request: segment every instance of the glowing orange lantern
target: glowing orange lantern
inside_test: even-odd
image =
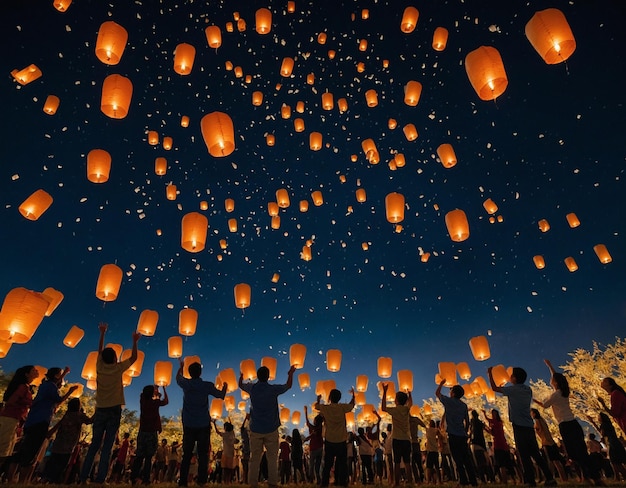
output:
[[[189,75],[192,70],[195,58],[196,50],[194,46],[186,43],[181,43],[176,46],[174,57],[174,71],[181,75]]]
[[[550,8],[545,10],[536,12],[525,26],[525,34],[532,46],[547,64],[557,64],[566,60],[572,55],[576,48],[576,41],[569,25],[564,15],[560,10],[554,8]]]
[[[104,264],[101,268],[96,286],[96,296],[101,300],[106,302],[113,301],[117,298],[123,277],[123,272],[116,264]]]
[[[403,195],[399,193],[394,192],[387,195],[385,199],[386,215],[388,222],[393,223],[397,223],[402,222],[404,218],[405,200]]]
[[[312,132],[310,135],[309,139],[310,149],[314,151],[317,151],[321,149],[322,145],[322,134],[318,132]]]
[[[294,13],[295,11],[296,6],[295,5],[295,1],[291,0],[289,0],[287,3],[287,9],[288,13]]]
[[[421,96],[422,90],[422,83],[415,81],[409,81],[404,88],[404,103],[409,106],[414,107],[418,105]]]
[[[508,80],[500,54],[497,49],[489,46],[482,46],[468,53],[465,59],[465,66],[469,81],[481,100],[493,100],[499,96],[505,91],[508,84]]]
[[[162,157],[157,157],[155,160],[155,174],[159,175],[160,176],[165,175],[167,171],[167,162],[166,158]]]
[[[433,35],[432,46],[435,51],[442,51],[446,48],[449,32],[448,34],[448,30],[442,27],[437,27],[435,30]]]
[[[234,30],[233,23],[231,22],[227,22],[225,26],[227,32],[232,33]]]
[[[300,389],[303,390],[310,388],[311,383],[310,380],[310,375],[307,373],[300,373],[298,376],[298,380]]]
[[[309,203],[307,200],[301,200],[299,203],[299,211],[303,213],[308,211]]]
[[[80,328],[75,325],[73,325],[68,332],[63,340],[63,344],[68,347],[73,348],[81,341],[84,336],[84,330]]]
[[[401,23],[401,31],[404,33],[409,33],[413,32],[416,26],[419,16],[419,11],[414,7],[410,6],[405,8],[402,18]]]
[[[67,10],[71,4],[73,0],[54,0],[53,3],[54,8],[63,13]]]
[[[179,334],[186,336],[192,336],[195,334],[197,325],[198,317],[198,313],[195,309],[186,308],[179,311]]]
[[[253,359],[245,359],[240,362],[240,371],[243,376],[245,380],[250,381],[256,379],[256,367]]]
[[[54,115],[59,107],[60,101],[59,97],[58,97],[54,95],[48,95],[44,104],[43,109],[44,112],[49,115]]]
[[[183,216],[181,224],[181,247],[189,252],[196,253],[201,251],[205,248],[208,226],[208,220],[206,216],[197,212],[192,212]]]
[[[437,149],[437,154],[444,168],[450,168],[454,167],[457,163],[457,158],[454,150],[452,145],[446,143],[440,145]]]
[[[141,333],[144,336],[153,336],[155,332],[159,317],[158,312],[151,310],[144,310],[141,314],[137,326],[137,332]]]
[[[303,101],[298,101],[296,104],[296,112],[300,113],[304,113],[305,109],[305,105]]]
[[[182,357],[183,351],[183,342],[182,337],[178,336],[173,336],[168,339],[168,357],[173,358],[178,358]]]
[[[237,377],[233,368],[228,368],[219,372],[219,377],[223,386],[223,383],[227,383],[227,392],[232,393],[238,389],[238,381]]]
[[[209,26],[205,29],[205,33],[209,47],[216,49],[220,47],[222,43],[222,39],[220,27],[214,25],[213,26]]]
[[[601,263],[603,264],[607,264],[611,262],[612,262],[612,257],[609,252],[607,248],[604,244],[598,244],[593,247],[593,249]]]
[[[15,343],[22,344],[28,342],[36,331],[44,317],[49,305],[49,301],[42,294],[20,287],[11,290],[7,293],[0,311],[0,340]]]
[[[34,81],[42,76],[42,71],[34,64],[32,64],[21,70],[15,69],[11,71],[11,74],[16,81],[21,85],[26,85]]]
[[[266,137],[266,144],[271,147],[275,145],[275,135],[273,134],[267,134]]]
[[[220,112],[213,112],[204,116],[201,121],[201,129],[205,143],[210,154],[215,157],[224,157],[229,155],[235,150],[234,129],[232,119],[227,114]]]
[[[289,119],[291,116],[291,108],[289,105],[283,104],[281,108],[281,117],[284,119]]]
[[[261,361],[261,366],[264,366],[268,368],[270,373],[269,378],[269,380],[274,380],[276,376],[277,362],[278,361],[274,358],[270,357],[263,357]]]
[[[82,369],[81,376],[83,379],[90,380],[96,380],[96,365],[99,353],[97,351],[89,352],[86,358]]]
[[[163,149],[168,151],[171,150],[171,149],[173,145],[173,138],[169,136],[167,136],[163,138]]]
[[[397,373],[398,387],[399,391],[409,392],[413,390],[413,375],[412,371],[408,370],[399,370]]]
[[[54,311],[58,306],[64,298],[63,293],[53,288],[47,287],[41,294],[48,302],[48,307],[44,314],[46,317],[51,316]]]
[[[546,232],[550,229],[550,226],[547,220],[545,219],[541,219],[538,223],[538,224],[540,231],[545,233]]]
[[[261,8],[256,11],[255,18],[255,28],[257,33],[262,35],[267,34],[271,31],[272,21],[272,15],[271,11],[266,8]]]
[[[279,207],[277,203],[278,202],[268,202],[268,214],[272,217],[277,216],[279,212]]]
[[[259,91],[254,91],[252,94],[252,105],[255,106],[261,106],[263,101],[263,92]]]
[[[199,356],[195,355],[193,356],[188,356],[184,357],[183,362],[183,376],[189,380],[190,376],[188,370],[190,365],[194,363],[198,363],[198,364],[202,365],[202,362]]]
[[[438,365],[440,381],[446,379],[445,386],[451,387],[457,384],[456,366],[454,362],[439,362]]]
[[[491,215],[495,214],[498,210],[498,206],[493,201],[490,197],[483,202],[483,206],[487,213]]]
[[[486,360],[490,358],[490,350],[488,341],[485,336],[477,336],[470,339],[469,343],[471,351],[473,356],[476,361],[482,361]]]
[[[132,83],[129,79],[117,74],[113,74],[106,77],[103,83],[101,101],[101,111],[107,116],[114,119],[122,119],[127,116],[130,106],[133,91],[133,87]]]
[[[123,54],[128,38],[128,33],[122,26],[112,21],[107,21],[102,23],[98,32],[96,43],[95,52],[98,59],[105,64],[110,65],[114,65],[118,64]]]
[[[29,196],[18,208],[19,211],[26,219],[34,221],[40,218],[43,213],[49,208],[53,201],[52,196],[42,189],[39,189]]]
[[[570,272],[574,272],[578,270],[578,266],[574,258],[572,257],[569,257],[565,258],[564,262],[566,266]]]
[[[173,367],[171,361],[156,361],[154,368],[154,384],[160,386],[169,386],[171,383],[172,373]]]
[[[501,363],[492,368],[492,374],[495,384],[500,387],[504,386],[508,382],[510,381],[510,376],[505,368]]]
[[[157,145],[159,142],[159,135],[157,131],[151,131],[148,131],[148,137],[147,135],[149,145]]]
[[[280,70],[280,75],[284,77],[288,77],[291,76],[294,65],[294,61],[293,58],[287,57],[285,57],[282,62]]]
[[[280,216],[275,216],[271,218],[271,228],[275,230],[280,229],[280,223],[281,221]]]
[[[103,183],[108,181],[111,167],[111,157],[109,153],[102,149],[92,149],[87,155],[87,179],[94,183]]]
[[[365,96],[367,105],[369,108],[374,107],[378,105],[378,96],[376,91],[372,89],[365,91]]]
[[[379,357],[377,361],[377,373],[380,378],[387,378],[391,377],[392,371],[392,358],[386,357]]]
[[[210,414],[211,418],[216,420],[221,418],[223,413],[224,405],[224,400],[220,398],[213,398],[210,405]]]
[[[358,375],[356,378],[356,391],[359,392],[363,393],[367,391],[368,385],[368,376],[366,375]]]
[[[137,358],[127,371],[128,374],[132,377],[138,377],[141,373],[143,365],[145,358],[145,353],[142,351],[137,351]],[[130,358],[132,354],[132,350],[128,349],[123,351],[121,355],[118,355],[120,362]]]
[[[360,188],[355,191],[357,201],[361,203],[365,202],[367,198],[366,197],[366,193],[365,189],[361,188]]]
[[[407,141],[411,142],[412,141],[416,140],[418,137],[418,133],[417,129],[414,124],[410,123],[406,124],[403,128],[403,132]]]
[[[167,200],[173,201],[176,200],[177,194],[177,186],[173,184],[168,184],[166,187],[166,196]]]
[[[290,365],[294,366],[298,369],[302,369],[304,365],[306,354],[306,346],[301,344],[294,344],[290,346],[289,355],[290,353]]]
[[[388,121],[388,127],[390,130],[394,130],[397,126],[397,122],[395,119],[391,118]]]
[[[226,212],[230,213],[234,211],[235,207],[235,203],[234,199],[230,198],[226,198],[224,202]]]
[[[459,375],[460,378],[466,381],[470,379],[471,377],[471,372],[469,366],[466,362],[461,362],[456,365],[457,371]]]
[[[284,407],[280,409],[280,419],[281,423],[285,423],[289,422],[290,418],[290,409],[285,407]]]
[[[189,126],[190,119],[189,116],[183,115],[181,118],[181,123],[180,121],[181,127],[186,128]]]
[[[290,206],[290,202],[289,195],[286,189],[280,189],[276,191],[276,199],[278,207],[283,208],[287,208]]]
[[[322,103],[322,108],[325,110],[332,110],[334,106],[334,101],[333,94],[329,92],[324,92],[321,97]]]
[[[536,255],[533,257],[533,261],[537,269],[544,269],[545,267],[545,261],[542,255]]]
[[[236,405],[235,402],[235,398],[232,396],[226,396],[224,399],[224,404],[227,411],[227,412],[231,412],[235,410]]]
[[[455,209],[446,214],[445,219],[446,226],[451,239],[456,242],[461,242],[467,239],[470,235],[469,224],[465,212],[459,209]]]
[[[312,253],[311,248],[305,245],[306,246],[303,246],[301,253],[301,259],[305,261],[311,261],[312,257]]]
[[[322,192],[318,190],[319,191],[313,191],[311,195],[312,200],[314,205],[318,207],[322,205],[323,205],[324,202]]]
[[[229,230],[232,234],[233,233],[237,232],[238,227],[238,223],[237,219],[233,218],[232,218],[228,220],[228,224]]]
[[[244,283],[240,283],[234,286],[234,298],[236,307],[240,309],[244,309],[250,306],[251,300],[251,288],[249,284]]]
[[[429,252],[425,252],[420,257],[420,261],[423,263],[429,262],[428,261],[430,257],[430,253]]]
[[[327,39],[327,34],[323,32],[322,32],[318,34],[317,41],[320,45],[324,45],[326,43]]]
[[[570,228],[575,228],[579,226],[580,226],[580,221],[576,215],[575,213],[568,213],[566,216],[567,221]]]
[[[340,350],[331,349],[327,351],[326,356],[327,369],[332,372],[337,372],[340,370],[341,364],[342,355]]]

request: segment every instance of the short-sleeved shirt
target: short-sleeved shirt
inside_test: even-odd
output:
[[[57,385],[52,381],[43,381],[39,387],[38,391],[27,417],[24,427],[28,427],[36,424],[43,423],[50,424],[56,405],[62,401],[62,398],[59,394]]]
[[[96,408],[106,408],[124,405],[125,401],[123,389],[122,375],[133,363],[131,357],[118,363],[109,364],[104,362],[100,353],[96,364],[97,377],[96,402]]]
[[[501,393],[508,398],[508,406],[509,418],[512,424],[521,427],[533,427],[533,420],[530,414],[530,407],[532,399],[532,390],[527,384],[514,384],[513,385],[507,386],[501,388]]]
[[[563,396],[560,390],[555,390],[548,398],[543,401],[543,405],[545,408],[552,407],[553,413],[558,424],[565,422],[574,420],[575,418],[570,406],[568,397]]]
[[[346,442],[348,435],[347,437],[346,421],[345,414],[353,410],[354,406],[353,404],[338,403],[330,403],[332,404],[324,405],[318,404],[316,407],[324,418],[325,428],[325,439],[327,442],[336,443]]]
[[[435,427],[426,427],[426,435],[425,450],[428,452],[438,452],[438,445],[437,438],[440,431]]]
[[[468,417],[468,409],[466,404],[459,398],[452,398],[442,394],[438,397],[445,409],[446,421],[446,429],[448,434],[461,437],[467,437],[465,422]]]
[[[409,421],[409,414],[410,408],[406,405],[398,405],[394,407],[386,407],[386,411],[392,418],[392,439],[401,440],[411,440]]]
[[[223,398],[221,391],[216,388],[213,382],[205,381],[200,378],[195,378],[187,379],[181,374],[177,374],[176,379],[177,383],[183,391],[183,399],[182,420],[183,426],[191,428],[199,428],[210,427],[211,423],[209,412],[209,403],[208,399],[209,395],[219,398]]]
[[[264,381],[260,381],[256,383],[242,383],[241,389],[247,392],[250,396],[251,407],[250,412],[250,429],[252,433],[265,434],[270,433],[278,429],[280,421],[277,397],[290,388],[285,384],[270,384]]]
[[[21,383],[6,402],[3,409],[0,412],[0,416],[4,417],[13,418],[21,421],[25,420],[33,401],[31,390],[29,385]]]

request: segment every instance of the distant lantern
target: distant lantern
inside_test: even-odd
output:
[[[575,213],[568,213],[566,216],[567,221],[570,228],[575,228],[579,226],[580,226],[580,221]]]
[[[338,108],[340,113],[345,113],[348,109],[348,104],[346,98],[339,98],[337,102]]]
[[[467,54],[465,61],[465,66],[469,81],[481,100],[493,100],[504,93],[508,84],[508,80],[500,54],[497,49],[489,46],[482,46]]]
[[[63,344],[69,348],[73,348],[81,341],[84,336],[84,330],[75,325],[73,325],[68,332],[63,340]]]
[[[220,47],[222,43],[222,39],[220,27],[214,25],[213,26],[209,26],[205,29],[205,33],[209,47],[216,49]]]
[[[461,362],[456,365],[457,371],[459,375],[460,378],[466,381],[470,379],[471,377],[471,371],[469,365],[465,362]]]
[[[256,379],[256,368],[254,360],[250,359],[245,359],[240,362],[240,372],[243,376],[245,381],[251,381]]]
[[[54,311],[58,306],[64,298],[64,294],[61,292],[51,287],[47,287],[41,294],[48,302],[48,306],[46,311],[44,315],[47,317],[51,316]]]
[[[114,264],[104,264],[101,268],[96,286],[96,296],[101,300],[106,302],[115,300],[119,293],[123,276],[121,268]]]
[[[268,214],[272,217],[277,216],[279,213],[279,207],[277,203],[278,202],[268,202]]]
[[[598,244],[593,247],[593,249],[601,263],[603,264],[607,264],[611,262],[612,262],[612,257],[609,252],[607,248],[604,244]]]
[[[318,207],[324,204],[323,196],[321,191],[317,190],[312,192],[311,197],[314,205]]]
[[[404,88],[404,103],[409,106],[414,107],[418,105],[422,92],[422,85],[420,82],[411,80],[407,83]]]
[[[236,233],[238,229],[238,222],[236,218],[230,218],[232,219],[228,219],[228,223],[229,231],[232,233]]]
[[[92,351],[88,353],[83,366],[81,373],[81,378],[88,380],[96,380],[96,366],[99,354],[98,351]]]
[[[510,381],[510,376],[503,364],[499,364],[494,366],[492,370],[492,374],[495,384],[499,387],[503,386]]]
[[[101,101],[101,111],[107,116],[114,119],[122,119],[126,117],[129,111],[133,91],[133,87],[132,83],[129,79],[117,74],[113,74],[106,77],[103,83]]]
[[[179,43],[176,47],[174,55],[174,71],[181,75],[189,75],[192,70],[195,58],[196,50],[193,45],[185,43]]]
[[[275,135],[273,134],[267,134],[266,137],[266,142],[267,146],[271,147],[275,145]]]
[[[11,71],[11,74],[16,81],[21,85],[26,85],[36,80],[42,76],[42,71],[34,64],[32,64],[21,70],[15,69]]]
[[[149,130],[147,137],[149,146],[150,145],[158,145],[159,141],[159,135],[157,131]]]
[[[173,201],[176,200],[177,194],[177,186],[173,184],[168,184],[166,187],[166,196],[167,200]]]
[[[100,25],[96,42],[95,52],[98,59],[105,64],[110,65],[114,65],[118,64],[123,54],[128,38],[128,33],[122,26],[112,21],[106,21]]]
[[[367,50],[368,45],[368,41],[365,39],[360,39],[358,47],[359,51],[364,52]]]
[[[401,23],[401,31],[404,33],[409,33],[413,32],[417,24],[419,16],[419,11],[414,6],[410,6],[405,8],[402,18]]]
[[[54,115],[59,107],[60,101],[59,97],[58,97],[54,95],[48,95],[44,104],[43,109],[44,112],[49,115]]]
[[[310,379],[310,375],[307,373],[300,373],[298,376],[298,380],[300,389],[303,390],[310,388],[311,383]]]
[[[277,361],[275,358],[271,357],[263,357],[261,361],[261,366],[264,366],[268,368],[270,373],[269,378],[270,381],[275,379],[276,375],[277,365]]]
[[[189,308],[184,308],[179,313],[179,334],[186,336],[192,336],[195,334],[197,325],[198,317],[198,313],[196,310]]]
[[[297,132],[303,132],[305,128],[304,120],[300,118],[295,118],[294,121],[294,130]]]
[[[451,239],[456,242],[461,242],[467,240],[470,234],[469,224],[465,212],[459,209],[456,209],[449,212],[445,215],[445,221],[447,229]]]
[[[157,157],[155,160],[155,174],[161,176],[166,174],[167,170],[167,162],[166,158],[162,157]]]
[[[394,158],[395,162],[397,167],[400,168],[404,167],[406,164],[406,159],[403,153],[397,153]]]
[[[397,372],[398,388],[399,391],[410,392],[413,390],[413,375],[412,371],[408,370],[400,370]]]
[[[545,261],[542,255],[536,255],[533,257],[533,261],[537,269],[544,269],[545,267]]]
[[[299,203],[299,208],[300,212],[304,213],[308,211],[309,203],[307,200],[301,200]]]
[[[367,402],[365,392],[361,392],[357,390],[356,394],[355,395],[355,404],[358,406],[363,406],[367,404]]]
[[[254,91],[252,94],[252,105],[255,106],[261,106],[263,102],[263,92],[259,91]]]
[[[315,81],[315,77],[314,73],[309,73],[306,78],[306,83],[309,85],[314,85]],[[297,111],[300,113],[302,113],[302,111]],[[302,103],[301,101],[300,103]]]
[[[49,208],[53,201],[53,197],[41,188],[30,195],[18,208],[19,211],[26,219],[34,221],[38,220],[45,211]]]
[[[404,221],[405,200],[404,196],[399,193],[393,192],[389,194],[385,197],[386,217],[389,223],[398,223]]]
[[[305,109],[305,105],[303,101],[298,101],[296,104],[296,112],[300,113],[300,114],[304,113]]]
[[[357,201],[361,203],[365,202],[367,200],[365,188],[358,188],[355,193]]]
[[[281,208],[288,208],[290,205],[290,201],[288,191],[285,189],[280,189],[276,191],[276,197],[277,205]]]
[[[281,117],[284,119],[289,119],[291,116],[291,108],[289,105],[283,104],[281,107]]]
[[[447,29],[442,27],[437,27],[435,30],[433,35],[432,46],[435,51],[443,51],[446,47],[448,38],[448,34],[449,34]]]
[[[251,300],[251,288],[249,284],[244,283],[240,283],[234,286],[234,296],[235,306],[240,309],[244,309],[250,306]]]
[[[564,262],[567,268],[570,272],[574,272],[578,270],[578,266],[574,258],[572,257],[569,257],[565,258]]]
[[[407,141],[411,142],[412,141],[416,140],[418,137],[418,133],[417,129],[414,124],[410,123],[406,124],[403,128],[403,132]]]
[[[271,31],[272,23],[272,14],[270,10],[266,8],[261,8],[256,11],[255,16],[255,29],[257,33],[262,35],[267,34]]]
[[[226,396],[224,399],[224,404],[227,411],[227,412],[231,412],[235,410],[236,406],[235,399],[233,396]]]
[[[201,129],[204,140],[210,154],[215,157],[224,157],[229,155],[235,150],[235,143],[234,128],[232,120],[226,113],[218,112],[213,112],[204,116],[201,121]]]
[[[358,375],[356,378],[356,391],[359,392],[363,393],[367,391],[368,385],[368,376],[366,375]]]
[[[68,9],[72,2],[72,0],[54,0],[53,3],[54,8],[63,13],[64,12]]]
[[[299,411],[294,411],[292,414],[291,419],[291,423],[294,425],[299,425],[301,421],[301,412]]]
[[[377,361],[377,373],[380,378],[387,378],[391,377],[392,373],[392,358],[386,357],[379,357]]]
[[[247,28],[247,24],[245,20],[243,18],[239,18],[237,21],[237,26],[238,32],[245,32]]]
[[[365,91],[365,95],[367,106],[371,108],[372,107],[376,107],[378,104],[378,95],[376,91],[372,89]]]
[[[367,242],[362,242],[361,246],[363,251],[368,251],[369,249],[369,243]]]
[[[173,145],[173,138],[169,136],[165,136],[163,139],[163,149],[168,151],[172,149]]]
[[[111,155],[106,150],[100,149],[92,149],[87,155],[87,179],[94,183],[103,183],[108,181],[111,167]]]
[[[490,358],[490,350],[488,341],[485,336],[477,336],[470,339],[469,343],[471,351],[473,356],[476,361],[482,361],[486,360]]]
[[[326,43],[327,39],[327,34],[324,32],[322,32],[318,34],[317,41],[320,45],[324,45]]]
[[[235,208],[235,203],[234,199],[230,198],[226,198],[224,202],[226,212],[229,213],[233,212]]]
[[[289,349],[290,365],[297,367],[295,369],[303,369],[306,355],[306,346],[302,344],[292,344]]]
[[[183,351],[183,342],[182,337],[178,336],[173,336],[168,338],[168,357],[173,358],[178,358],[182,357]]]
[[[189,116],[184,115],[181,117],[181,121],[180,123],[181,127],[186,128],[189,126],[190,119]]]
[[[290,409],[285,407],[280,408],[280,413],[279,415],[281,423],[285,423],[289,422],[291,413],[290,414]]]
[[[223,413],[224,405],[224,400],[220,398],[214,398],[211,400],[209,412],[212,419],[216,420],[221,418]]]
[[[281,221],[280,216],[273,216],[275,217],[271,217],[271,228],[275,230],[280,229],[280,223]]]
[[[237,409],[241,412],[245,412],[247,406],[247,402],[243,400],[241,401],[239,401],[237,405]]]
[[[280,279],[280,275],[278,273],[274,273],[271,279],[272,283],[278,283],[279,279]]]
[[[238,389],[238,376],[235,372],[233,368],[228,368],[219,372],[219,376],[222,383],[227,383],[228,387],[227,388],[227,393],[232,393]]]
[[[326,92],[322,94],[321,98],[322,104],[322,108],[325,110],[332,110],[334,106],[334,101],[333,94],[329,92]]]
[[[342,355],[340,350],[332,349],[328,349],[326,355],[327,369],[332,372],[338,372],[341,367],[341,363]]]
[[[440,381],[446,379],[445,386],[451,387],[457,384],[456,366],[454,362],[439,362],[438,365]]]
[[[201,251],[205,248],[208,226],[208,220],[206,216],[197,212],[192,212],[183,216],[181,223],[181,247],[189,252],[196,253]]]
[[[498,210],[498,208],[497,203],[496,205],[490,197],[483,202],[483,206],[487,213],[491,215],[495,214]]]
[[[457,163],[457,158],[454,150],[451,144],[445,143],[440,145],[437,149],[437,154],[439,158],[442,165],[446,168],[450,168],[454,167]]]
[[[309,141],[310,149],[314,151],[317,151],[321,149],[323,144],[322,138],[322,134],[318,132],[312,132],[309,137]]]
[[[173,367],[171,361],[156,361],[154,368],[154,384],[160,386],[169,386],[171,383],[172,373]]]
[[[9,291],[5,297],[0,313],[0,340],[21,344],[28,342],[36,331],[44,318],[49,302],[42,294],[21,287],[17,287]]]
[[[219,244],[221,249],[223,250],[227,249],[228,245],[226,239],[220,239]]]
[[[388,127],[390,130],[394,130],[397,126],[397,122],[395,119],[391,118],[388,121]]]
[[[334,59],[336,55],[336,51],[334,50],[328,50],[327,55],[330,61]]]
[[[546,219],[542,219],[538,221],[538,226],[541,232],[545,233],[546,232],[550,229],[550,225]]]
[[[295,1],[293,0],[289,0],[287,3],[287,9],[288,13],[294,13],[296,8]]]
[[[430,257],[430,253],[429,252],[425,252],[420,257],[420,261],[423,263],[429,262],[428,261]]]
[[[226,31],[230,33],[234,32],[234,27],[232,22],[227,22],[225,25]]]
[[[306,246],[303,246],[301,253],[301,259],[305,261],[311,261],[312,257],[312,253],[311,248],[305,245]]]
[[[153,336],[155,332],[159,317],[158,312],[151,310],[144,310],[140,315],[137,326],[137,332],[141,333],[144,336]]]
[[[566,60],[572,55],[576,48],[576,42],[574,36],[565,16],[560,10],[553,8],[548,9],[536,12],[525,26],[525,35],[533,47],[547,64],[557,64]]]
[[[288,77],[291,76],[294,65],[294,61],[293,58],[288,57],[284,57],[282,61],[280,69],[280,75],[284,77]]]

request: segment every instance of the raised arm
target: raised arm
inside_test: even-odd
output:
[[[98,326],[100,332],[98,349],[98,353],[100,354],[104,348],[104,342],[105,334],[108,328],[107,324],[103,322],[100,322]]]
[[[163,390],[164,396],[162,400],[161,401],[161,406],[163,406],[168,405],[169,401],[169,400],[165,385],[164,387],[163,385]]]
[[[382,390],[381,411],[386,412],[387,412],[387,403],[386,399],[388,387],[388,383],[383,383],[382,386]]]
[[[441,380],[435,392],[436,397],[439,399],[441,398],[442,394],[441,392],[442,388],[446,382],[446,380],[445,378]]]
[[[355,391],[353,386],[350,390],[351,395],[351,399],[349,403],[353,408],[355,404]]]
[[[412,395],[411,391],[409,391],[407,392],[408,398],[406,405],[409,407],[411,407],[413,404]]]
[[[243,372],[240,372],[240,376],[238,381],[238,385],[240,389],[242,389],[244,377]]]
[[[321,399],[321,395],[317,395],[316,400],[316,401],[313,406],[314,409],[319,410],[319,408],[318,408],[320,404]]]
[[[292,386],[293,382],[293,375],[295,371],[296,370],[295,365],[291,365],[291,366],[288,372],[288,378],[286,384],[286,385],[289,390]]]
[[[141,333],[134,331],[132,335],[132,339],[133,341],[131,355],[130,357],[131,361],[131,366],[137,360],[138,354],[138,348],[137,344],[140,337],[141,337]]]
[[[551,364],[550,360],[546,359],[544,359],[544,362],[549,369],[552,377],[554,375],[556,371],[552,364]]]
[[[313,427],[314,429],[314,425],[309,421],[308,414],[308,408],[305,404],[303,408],[304,410],[305,420],[307,428],[308,428],[310,432]]]
[[[493,378],[492,367],[489,367],[487,371],[490,383],[490,385],[493,391],[497,392],[502,393],[502,388],[496,384]]]
[[[179,359],[179,367],[176,374],[177,377],[181,377],[181,379],[184,375],[184,370],[183,372],[184,366],[184,362],[182,357],[180,358]]]
[[[216,397],[219,398],[224,399],[226,395],[228,387],[227,381],[222,384],[222,388],[219,395]]]

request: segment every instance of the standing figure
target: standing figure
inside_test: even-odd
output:
[[[323,419],[321,415],[317,414],[314,418],[312,424],[309,420],[308,415],[308,409],[306,405],[304,407],[305,420],[309,431],[309,435],[305,440],[309,441],[310,464],[309,465],[309,479],[312,483],[314,479],[317,484],[321,484],[321,468],[323,453]]]
[[[606,392],[610,394],[610,407],[607,406],[603,398],[597,398],[603,407],[616,421],[624,434],[626,434],[626,393],[622,387],[616,383],[614,379],[610,377],[606,377],[601,381],[601,386]]]
[[[409,412],[412,405],[412,398],[410,392],[406,393],[401,391],[397,392],[395,398],[396,407],[389,407],[386,400],[389,383],[383,383],[382,388],[382,397],[381,410],[388,413],[392,418],[392,446],[394,466],[393,467],[394,473],[393,477],[395,486],[399,486],[401,477],[401,463],[405,463],[407,483],[412,485],[411,452],[411,440],[409,420]]]
[[[559,448],[553,438],[546,421],[545,420],[537,409],[531,407],[531,415],[533,419],[535,432],[541,441],[542,448],[547,458],[557,470],[561,481],[567,481],[567,474],[564,465],[564,460]]]
[[[235,445],[238,441],[235,436],[233,423],[227,422],[224,423],[224,431],[220,431],[215,420],[214,421],[215,431],[222,439],[223,444],[222,451],[221,462],[220,462],[223,474],[223,480],[224,484],[228,485],[232,483],[235,469]]]

